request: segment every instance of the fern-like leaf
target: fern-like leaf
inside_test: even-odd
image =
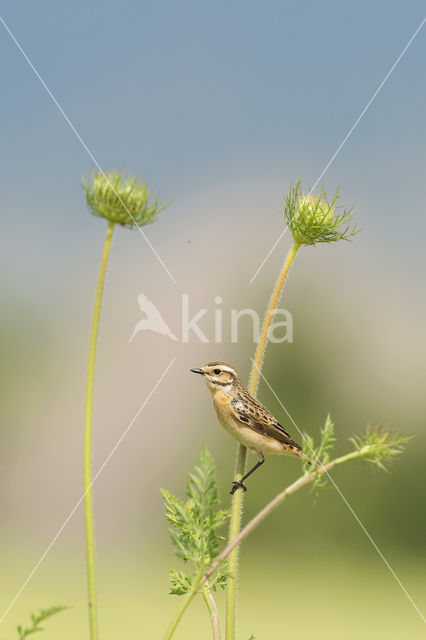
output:
[[[17,627],[18,636],[19,640],[25,640],[29,636],[33,634],[38,632],[43,631],[43,627],[40,626],[44,621],[69,607],[62,605],[57,605],[46,609],[41,609],[38,614],[31,614],[31,625],[28,627],[24,627],[21,625]]]
[[[388,466],[395,458],[403,452],[405,445],[412,437],[384,430],[381,426],[376,425],[367,428],[366,433],[360,436],[354,435],[350,440],[362,457],[382,470],[388,470]]]
[[[169,531],[176,557],[186,563],[193,563],[194,575],[217,558],[219,545],[223,539],[216,531],[225,524],[229,517],[229,511],[218,510],[219,498],[215,475],[215,466],[213,458],[207,449],[203,448],[193,472],[189,474],[186,491],[188,499],[185,503],[167,490],[162,490],[165,506],[165,515],[171,526]],[[170,594],[181,595],[187,592],[191,585],[193,577],[171,569],[170,574]],[[226,571],[219,572],[211,586],[212,590],[226,584]]]
[[[303,451],[306,457],[311,461],[311,465],[307,462],[304,463],[305,473],[310,473],[316,468],[318,471],[330,461],[333,447],[336,440],[334,433],[334,424],[329,413],[328,413],[323,427],[320,431],[320,444],[316,446],[313,438],[307,434],[304,434],[304,442]],[[314,479],[311,486],[311,491],[316,491],[321,487],[327,484],[327,475],[318,473]]]

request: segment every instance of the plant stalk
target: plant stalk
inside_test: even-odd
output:
[[[236,582],[237,578],[238,564],[238,550],[237,549],[228,557],[228,574],[225,598],[225,636],[226,640],[235,638],[236,608],[237,586]],[[239,535],[242,514],[244,494],[243,490],[238,490],[233,494],[229,533],[229,544]],[[236,467],[235,472],[235,481],[241,480],[244,474],[247,455],[247,448],[240,444],[238,446]]]
[[[257,346],[249,381],[248,389],[252,396],[256,396],[259,382],[259,377],[261,372],[268,340],[268,336],[272,321],[282,293],[283,287],[298,250],[302,245],[295,240],[286,258],[283,266],[276,283],[267,308],[262,326],[260,337]]]
[[[266,311],[251,370],[248,389],[252,395],[256,396],[260,375],[267,344],[269,331],[284,285],[292,264],[301,245],[294,241],[285,261],[275,286]],[[228,570],[229,574],[227,583],[226,594],[225,633],[226,640],[235,640],[238,567],[238,548],[236,543],[232,547],[228,560]],[[233,495],[229,535],[229,546],[239,537],[243,505],[243,490],[238,490]],[[239,480],[244,476],[247,453],[247,448],[240,443],[238,447],[235,474],[235,481]]]
[[[212,634],[213,640],[220,640],[220,622],[219,615],[215,600],[211,592],[210,587],[206,580],[202,588],[202,594],[210,615],[212,630]]]
[[[365,454],[361,451],[354,451],[335,459],[311,473],[303,475],[278,495],[257,513],[228,545],[211,565],[204,574],[200,583],[201,588],[205,585],[207,581],[226,558],[230,556],[238,545],[274,510],[289,496],[313,480],[317,475],[321,475],[328,472],[329,470],[338,465],[353,459],[363,457]]]
[[[114,222],[109,221],[107,229],[99,273],[93,313],[89,350],[86,389],[84,433],[83,475],[86,548],[87,574],[88,584],[88,600],[90,635],[91,640],[99,640],[98,612],[97,603],[95,556],[95,544],[92,481],[92,424],[95,366],[98,334],[105,278],[114,226]]]

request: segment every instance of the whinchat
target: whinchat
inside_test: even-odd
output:
[[[192,368],[192,372],[203,375],[207,385],[213,396],[213,401],[219,421],[224,428],[240,442],[258,455],[259,461],[238,481],[234,481],[230,493],[232,494],[239,488],[246,490],[246,486],[242,483],[265,461],[264,454],[290,455],[305,458],[301,448],[267,409],[246,390],[235,370],[229,365],[220,361],[208,363],[200,368]]]

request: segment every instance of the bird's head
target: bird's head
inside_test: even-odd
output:
[[[210,362],[199,368],[195,368],[191,369],[192,372],[197,373],[203,376],[209,389],[213,393],[219,390],[230,391],[233,385],[239,381],[238,375],[237,374],[233,367],[223,362],[216,361],[218,362]]]

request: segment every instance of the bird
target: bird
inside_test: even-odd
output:
[[[138,322],[135,327],[132,335],[129,340],[129,344],[140,331],[148,330],[168,336],[174,341],[178,341],[178,339],[173,333],[162,317],[159,311],[152,301],[151,301],[142,293],[137,296],[139,307],[146,317]]]
[[[309,462],[307,458],[303,453],[301,446],[294,441],[289,434],[264,405],[252,396],[243,385],[235,369],[230,365],[220,361],[214,361],[197,368],[193,368],[189,371],[203,376],[208,388],[211,392],[218,419],[222,426],[242,444],[258,455],[258,461],[241,479],[232,482],[231,496],[238,489],[247,490],[244,481],[265,462],[264,454],[272,454],[296,456]]]

